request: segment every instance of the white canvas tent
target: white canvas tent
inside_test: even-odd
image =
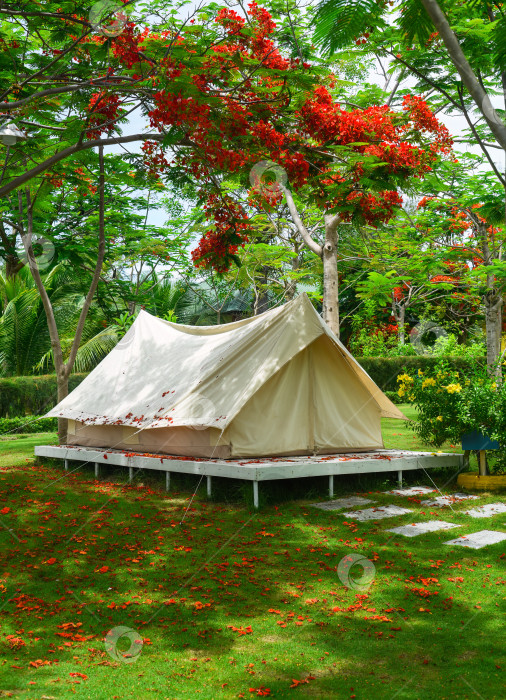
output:
[[[304,293],[285,305],[255,317],[219,326],[197,327],[170,323],[142,311],[124,338],[84,381],[47,415],[69,418],[68,444],[120,449],[136,452],[223,458],[369,451],[383,447],[380,425],[381,416],[404,419],[403,415],[376,385],[324,323]]]

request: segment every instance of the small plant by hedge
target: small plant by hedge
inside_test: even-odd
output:
[[[397,404],[406,403],[406,399],[402,399],[399,395],[398,392],[394,392],[388,390],[384,392],[387,397],[393,402],[391,403]]]
[[[4,418],[0,418],[0,435],[19,433],[28,433],[51,432],[57,431],[57,418],[30,416],[21,416],[23,417]]]
[[[388,392],[398,392],[397,376],[404,373],[411,374],[417,374],[419,370],[427,374],[433,372],[443,358],[451,369],[465,374],[472,371],[478,366],[485,366],[485,359],[473,358],[452,357],[426,356],[420,355],[416,356],[396,357],[361,357],[355,358],[381,389]]]
[[[57,402],[57,384],[55,375],[39,375],[37,376],[19,376],[4,378],[0,378],[0,417],[34,416],[42,415],[51,409]],[[69,379],[69,392],[78,386],[88,374],[72,374]]]

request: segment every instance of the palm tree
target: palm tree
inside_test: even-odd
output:
[[[40,297],[27,266],[9,278],[0,273],[0,375],[7,376],[50,372],[54,371],[50,339],[45,316]],[[75,278],[75,271],[70,269],[64,262],[49,271],[44,278],[55,314],[57,324],[61,331],[62,346],[65,356],[70,350],[74,331],[84,299],[80,286],[80,280]],[[104,327],[106,322],[102,312],[94,307],[86,323],[74,368],[75,372],[90,371],[113,348],[118,339],[114,327]]]

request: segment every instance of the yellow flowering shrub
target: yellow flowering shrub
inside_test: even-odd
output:
[[[458,393],[462,391],[462,387],[461,384],[457,383],[452,383],[454,384],[450,384],[445,387],[447,392],[452,394],[453,393]]]
[[[499,382],[480,366],[467,370],[465,376],[442,361],[432,372],[432,376],[419,372],[412,375],[405,372],[397,377],[399,396],[411,400],[419,411],[417,421],[412,421],[410,425],[425,443],[439,447],[445,442],[459,443],[462,435],[476,430],[498,440],[502,444],[506,444],[506,382]]]

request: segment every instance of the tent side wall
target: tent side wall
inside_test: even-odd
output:
[[[75,421],[69,420],[69,426],[67,444],[72,445],[107,448],[145,453],[156,453],[180,456],[191,456],[205,458],[218,458],[222,459],[231,457],[231,448],[220,436],[222,431],[212,428],[197,430],[185,427],[161,428],[139,430],[128,426],[102,425],[88,425]]]

